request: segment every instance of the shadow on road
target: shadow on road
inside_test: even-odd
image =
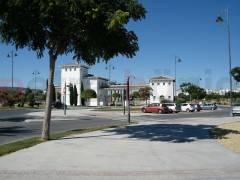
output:
[[[19,126],[13,126],[11,127],[0,127],[0,136],[15,136],[19,134],[22,134],[34,132],[31,130],[27,130],[23,128],[25,127]]]
[[[128,135],[128,138],[132,138],[137,139],[153,141],[161,141],[174,143],[178,143],[191,142],[199,140],[210,139],[212,136],[209,135],[209,131],[215,126],[207,125],[194,125],[172,124],[152,124],[150,125],[143,125],[129,126],[125,128],[105,130],[105,132],[109,133],[113,133],[117,135]]]

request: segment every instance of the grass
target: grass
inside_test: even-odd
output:
[[[225,146],[225,147],[230,149],[235,152],[240,153],[240,122],[235,122],[233,123],[229,123],[220,125],[213,129],[212,133],[214,137],[218,139],[218,142]]]
[[[33,137],[31,138],[30,138],[14,142],[2,145],[0,145],[0,157],[17,151],[20,150],[31,147],[44,142],[40,137]],[[64,137],[69,136],[76,134],[80,134],[94,131],[101,130],[109,128],[115,128],[120,127],[125,125],[118,125],[120,126],[114,125],[110,126],[104,126],[93,128],[80,129],[72,130],[67,131],[58,133],[51,134],[51,139],[49,140],[58,140]]]

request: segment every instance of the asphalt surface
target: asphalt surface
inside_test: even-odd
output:
[[[209,130],[219,124],[239,121],[239,117],[223,117],[228,115],[228,109],[221,110],[188,114],[186,113],[177,114],[176,117],[182,116],[187,118],[174,118],[162,123],[163,119],[172,117],[171,115],[151,114],[134,114],[135,118],[139,118],[139,123],[130,125],[123,128],[113,128],[65,137],[61,139],[47,142],[4,156],[0,158],[0,180],[44,180],[48,179],[55,180],[67,180],[65,179],[77,180],[81,179],[88,180],[154,180],[158,179],[171,180],[201,180],[205,179],[212,180],[240,180],[240,156],[221,145],[214,136],[210,136]],[[107,112],[106,117],[114,113]]]
[[[5,111],[1,110],[0,113],[0,144],[4,144],[31,137],[39,136],[41,135],[42,123],[41,121],[31,122],[27,122],[24,120],[31,119],[36,119],[40,117],[25,115],[30,112],[42,111],[44,110],[17,110]],[[126,122],[121,118],[112,120],[108,118],[106,119],[102,117],[92,116],[82,116],[78,118],[71,118],[71,120],[55,120],[51,122],[51,132],[53,133],[65,131],[74,129],[87,128],[92,128],[101,126],[112,125],[120,125]],[[188,113],[183,112],[175,114],[140,114],[140,116],[133,116],[132,119],[136,121],[144,121],[149,120],[164,121],[173,120],[202,117],[228,117],[230,113],[229,108],[222,108],[215,111],[204,111],[200,112]]]
[[[25,120],[30,119],[37,119],[40,117],[25,115],[30,112],[43,111],[41,110],[9,110],[7,111],[0,111],[0,144],[4,144],[31,137],[40,136],[41,134],[42,127],[42,123],[41,121],[25,122]],[[93,128],[101,126],[105,126],[118,125],[124,124],[124,122],[122,121],[111,120],[92,116],[82,116],[78,118],[74,118],[74,120],[62,120],[56,121],[58,120],[51,121],[51,133],[63,132],[64,131],[83,128]]]

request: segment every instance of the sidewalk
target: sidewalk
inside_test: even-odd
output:
[[[0,158],[0,180],[47,180],[67,180],[65,179],[102,180],[130,180],[183,179],[240,179],[240,155],[232,152],[226,149],[208,136],[208,130],[213,127],[211,124],[204,123],[206,119],[200,119],[196,122],[187,122],[177,123],[143,122],[139,124],[129,126],[126,128],[110,129],[83,134],[65,138],[61,140],[47,142]],[[208,120],[214,122],[213,118]]]

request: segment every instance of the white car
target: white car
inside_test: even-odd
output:
[[[179,104],[173,103],[165,103],[169,109],[170,109],[174,112],[177,113],[181,111],[181,106]]]
[[[187,112],[194,112],[195,110],[195,106],[193,104],[187,103],[183,103],[181,106],[181,110]]]
[[[239,115],[240,115],[240,104],[238,103],[239,104],[234,104],[232,108],[232,116]]]

